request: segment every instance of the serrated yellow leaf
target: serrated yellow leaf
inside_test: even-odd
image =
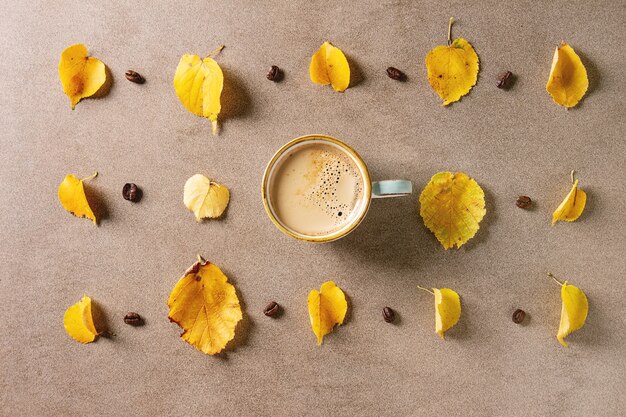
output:
[[[558,207],[553,213],[552,224],[553,226],[558,220],[572,222],[578,219],[584,210],[586,202],[586,193],[577,187],[579,181],[575,180],[569,193]]]
[[[65,312],[63,322],[67,334],[75,340],[81,343],[89,343],[95,340],[98,335],[93,321],[91,309],[91,300],[89,296],[84,295],[79,302],[69,307]]]
[[[324,336],[331,332],[335,325],[341,325],[344,321],[348,306],[345,295],[341,289],[332,281],[328,281],[322,284],[319,293],[316,289],[311,290],[308,296],[308,306],[311,324],[313,331],[317,337],[318,345],[322,344]]]
[[[229,189],[225,186],[211,181],[202,174],[195,174],[186,181],[184,188],[184,203],[187,208],[195,214],[196,221],[200,222],[203,218],[217,218],[222,215],[229,203]]]
[[[334,90],[338,92],[343,92],[348,88],[350,81],[350,68],[347,59],[341,50],[328,42],[324,42],[315,54],[312,56],[310,66],[310,77],[313,82],[318,84],[325,85],[331,84]]]
[[[443,105],[446,106],[453,102],[457,101],[463,96],[467,94],[476,83],[479,69],[479,58],[472,46],[467,40],[460,37],[451,42],[449,34],[448,45],[441,45],[436,47],[429,51],[426,57],[426,65],[428,73],[428,81],[433,90],[444,100]],[[449,25],[452,26],[452,18]]]
[[[561,290],[562,307],[559,327],[557,335],[557,340],[565,347],[569,347],[564,339],[573,332],[583,327],[588,313],[588,301],[583,291],[572,285],[568,285],[566,280],[562,285]]]
[[[78,180],[74,175],[70,174],[65,177],[58,190],[58,197],[64,209],[78,217],[84,217],[92,220],[94,224],[97,224],[97,220],[95,215],[90,207],[85,194],[83,182],[88,179],[94,177],[98,174],[96,172],[93,176]]]
[[[178,97],[187,110],[196,115],[208,118],[212,123],[213,134],[216,134],[217,124],[217,119],[221,109],[220,99],[224,81],[222,70],[215,60],[209,56],[203,59],[196,55],[186,54],[181,57],[174,78],[174,87]]]
[[[88,51],[85,45],[81,44],[75,44],[65,49],[62,53],[58,69],[64,92],[70,98],[72,109],[83,98],[89,97],[93,95],[102,87],[106,80],[106,71],[104,63],[93,57],[88,56]]]
[[[546,89],[552,97],[555,103],[568,108],[575,106],[584,96],[588,88],[588,79],[586,70],[580,58],[576,53],[571,46],[563,41],[560,46],[556,48],[553,58],[549,79],[546,85]]]
[[[446,250],[455,246],[460,247],[476,234],[479,228],[479,224],[486,212],[485,208],[484,193],[480,186],[472,179],[463,173],[440,172],[433,176],[420,195],[420,214],[424,221],[425,226],[433,233]]]
[[[242,318],[242,313],[235,288],[232,284],[228,283],[228,279],[217,266],[200,258],[200,260],[190,267],[177,283],[171,293],[168,300],[169,313],[168,318],[179,325],[183,330],[181,338],[199,350],[207,354],[212,355],[219,353],[225,348],[228,342],[234,338],[236,325]]]

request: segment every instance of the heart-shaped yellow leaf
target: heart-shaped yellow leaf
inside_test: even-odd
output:
[[[324,42],[315,54],[312,56],[310,66],[310,77],[313,82],[322,85],[326,85],[331,84],[334,90],[338,92],[343,92],[348,88],[350,81],[350,68],[347,59],[341,50],[328,42]]]
[[[98,335],[93,321],[91,309],[91,300],[89,296],[84,295],[80,301],[67,309],[64,315],[64,326],[67,334],[75,340],[81,343],[89,343],[95,340]]]
[[[584,210],[586,202],[586,193],[577,187],[579,181],[576,179],[573,183],[571,190],[555,211],[553,212],[552,225],[554,225],[558,220],[572,222],[578,219]]]
[[[199,257],[198,261],[188,269],[173,289],[168,300],[169,313],[168,318],[179,325],[185,331],[180,335],[182,339],[206,354],[213,355],[222,351],[230,340],[234,338],[236,325],[242,318],[242,313],[234,285],[228,284],[228,279],[217,266]]]
[[[196,221],[200,222],[203,218],[217,218],[221,216],[225,210],[229,202],[229,189],[225,186],[211,181],[205,176],[201,174],[195,174],[186,181],[184,188],[184,203],[187,208],[195,214]]]
[[[70,98],[72,109],[83,98],[89,97],[93,95],[102,87],[106,80],[106,71],[104,63],[93,57],[88,56],[88,51],[85,45],[81,44],[75,44],[65,49],[62,53],[58,69],[64,92]]]
[[[463,96],[467,94],[476,83],[479,69],[479,58],[472,46],[468,41],[462,38],[458,38],[453,41],[450,38],[450,28],[452,24],[452,19],[451,17],[448,38],[448,45],[441,45],[436,47],[429,51],[426,57],[426,65],[428,73],[428,81],[433,90],[444,100],[443,105],[446,106],[453,102],[457,101]]]
[[[85,194],[83,182],[98,175],[96,171],[92,176],[79,180],[73,174],[68,174],[60,185],[58,191],[58,197],[64,209],[78,217],[84,217],[92,220],[94,224],[97,224],[97,220],[88,202]]]
[[[433,287],[432,291],[425,288],[419,286],[417,287],[434,295],[435,306],[436,332],[443,340],[445,332],[457,324],[460,318],[461,312],[460,296],[454,291],[447,288],[438,289]]]
[[[555,103],[568,108],[575,106],[582,99],[586,92],[589,84],[586,69],[581,60],[572,47],[563,41],[560,46],[556,48],[553,58],[549,79],[546,85],[546,89],[552,97]]]
[[[311,290],[308,296],[308,306],[311,324],[313,331],[317,337],[318,345],[322,344],[324,336],[331,332],[335,325],[341,325],[344,321],[348,306],[345,295],[341,289],[332,281],[328,281],[322,284],[319,293],[316,289]]]
[[[556,281],[561,287],[561,293],[562,307],[559,327],[557,335],[557,339],[562,346],[569,347],[564,339],[573,332],[582,328],[585,323],[588,313],[588,302],[586,296],[582,290],[572,285],[568,285],[568,280],[562,283],[555,278],[551,273],[547,274]]]
[[[476,234],[479,228],[479,224],[486,212],[485,208],[484,193],[480,186],[472,179],[463,173],[440,172],[433,176],[420,195],[420,213],[425,225],[436,237],[446,250],[455,246],[460,247]]]
[[[221,109],[220,99],[224,81],[224,77],[221,68],[211,56],[220,51],[224,47],[222,46],[203,59],[196,55],[186,54],[182,56],[175,73],[174,82],[174,87],[178,97],[187,110],[196,115],[208,118],[212,123],[213,134],[215,135],[217,131],[217,119]]]

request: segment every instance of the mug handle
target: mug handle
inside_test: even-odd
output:
[[[376,181],[372,182],[372,198],[381,198],[396,197],[410,195],[412,192],[412,182],[408,180],[387,180],[383,181]]]

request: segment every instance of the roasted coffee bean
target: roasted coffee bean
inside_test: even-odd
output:
[[[133,183],[126,183],[123,187],[122,194],[124,199],[133,202],[138,202],[141,196],[141,192],[139,188]]]
[[[268,80],[273,81],[279,81],[281,78],[281,71],[279,67],[275,65],[272,65],[268,71],[266,76]]]
[[[510,79],[511,81],[512,73],[509,71],[505,71],[498,75],[496,86],[499,88],[505,88],[508,86]]]
[[[512,321],[517,324],[519,324],[523,322],[526,316],[526,314],[523,310],[519,309],[518,309],[513,313],[512,317]]]
[[[266,316],[271,317],[275,316],[278,312],[280,308],[279,304],[273,301],[267,305],[263,311],[263,312]]]
[[[145,83],[145,78],[138,73],[132,70],[128,70],[125,74],[126,79],[134,83],[141,84]]]
[[[526,196],[519,196],[516,202],[517,207],[524,209],[527,209],[531,207],[532,203],[532,201],[530,197]]]
[[[382,311],[383,316],[384,320],[388,323],[392,323],[395,319],[395,312],[389,307],[384,307]]]
[[[136,326],[143,324],[143,320],[141,316],[138,313],[134,312],[129,312],[125,315],[124,320],[124,322],[129,325]]]
[[[403,81],[406,79],[406,75],[401,71],[398,69],[393,67],[389,67],[386,71],[388,76],[393,79],[399,81]]]

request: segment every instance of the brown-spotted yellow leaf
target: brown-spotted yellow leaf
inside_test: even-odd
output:
[[[350,81],[350,68],[347,59],[341,50],[328,42],[324,42],[315,54],[312,56],[310,66],[310,77],[313,82],[318,84],[325,85],[331,84],[334,90],[338,92],[343,92],[348,88]]]
[[[548,81],[546,85],[546,89],[552,97],[554,102],[567,108],[576,106],[586,93],[589,84],[586,69],[580,58],[569,44],[562,42],[560,46],[556,48],[553,58],[551,69]]]
[[[81,44],[75,44],[65,49],[62,53],[58,69],[64,92],[70,98],[72,109],[83,98],[89,97],[93,95],[102,87],[106,80],[106,71],[104,63],[93,57],[88,56],[88,51],[85,45]]]
[[[586,193],[577,187],[579,181],[577,178],[573,183],[572,188],[565,198],[553,213],[552,224],[553,226],[558,220],[572,222],[578,219],[584,210],[586,202]]]
[[[91,298],[86,295],[84,295],[80,301],[67,309],[64,315],[63,323],[67,334],[75,340],[81,343],[89,343],[95,340],[98,335],[93,321],[91,309]]]
[[[484,192],[476,182],[463,173],[440,172],[433,176],[420,195],[420,213],[425,225],[436,237],[446,250],[455,246],[460,247],[476,234],[479,228],[479,224],[486,212],[485,207]]]
[[[229,202],[229,189],[225,186],[211,181],[205,176],[201,174],[195,174],[186,181],[184,188],[184,204],[189,210],[193,212],[198,222],[205,218],[217,218],[221,216],[225,210]]]
[[[223,73],[220,67],[212,56],[223,48],[222,46],[203,59],[196,55],[186,54],[182,56],[177,67],[174,79],[174,87],[178,97],[187,110],[196,115],[205,117],[211,121],[214,136],[217,131],[217,122],[218,116],[221,110],[221,104],[220,99],[224,81]]]
[[[97,172],[91,176],[80,180],[71,174],[68,174],[60,185],[58,191],[58,197],[64,209],[78,217],[84,217],[92,220],[94,224],[97,224],[97,220],[87,200],[84,189],[84,181],[97,176]]]
[[[332,281],[328,281],[322,284],[319,293],[316,289],[311,290],[308,296],[308,307],[311,324],[313,331],[317,337],[318,345],[322,344],[324,336],[331,332],[335,325],[341,325],[344,321],[348,306],[345,295],[341,289]]]
[[[435,309],[435,331],[443,340],[445,332],[457,324],[460,318],[461,310],[460,297],[456,292],[448,288],[444,288],[438,289],[433,287],[432,291],[419,286],[417,287],[434,295]]]
[[[235,288],[221,270],[214,264],[200,258],[185,273],[175,286],[170,295],[168,301],[169,313],[168,318],[179,325],[183,330],[181,338],[197,349],[207,354],[212,355],[219,353],[225,348],[228,342],[234,338],[236,325],[242,318],[242,313]]]
[[[446,106],[453,102],[457,101],[463,96],[467,94],[476,83],[479,69],[479,58],[472,46],[468,41],[462,38],[458,38],[452,41],[449,34],[448,41],[448,45],[441,45],[436,47],[429,51],[426,57],[426,64],[428,75],[428,81],[433,90],[444,100],[443,105]],[[452,17],[450,20],[450,27],[452,24]]]

